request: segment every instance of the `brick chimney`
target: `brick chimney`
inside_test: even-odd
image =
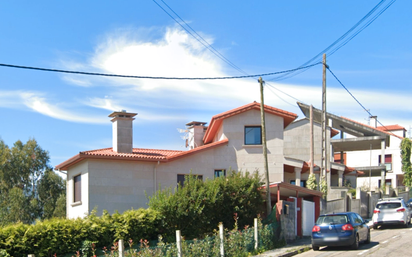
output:
[[[133,117],[137,115],[137,113],[127,113],[125,109],[120,112],[113,112],[107,117],[111,117],[112,127],[113,152],[124,153],[132,153],[133,149],[133,125],[132,123],[134,119]]]

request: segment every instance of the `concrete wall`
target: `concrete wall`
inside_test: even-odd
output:
[[[88,184],[89,184],[88,162],[83,162],[76,165],[71,169],[67,172],[66,193],[66,209],[67,217],[72,218],[83,217],[89,213],[89,188]],[[78,175],[81,175],[81,202],[74,202],[74,183],[73,178]]]
[[[228,144],[206,150],[169,162],[151,162],[95,159],[83,161],[68,170],[67,201],[67,216],[70,218],[83,217],[96,207],[99,216],[104,209],[112,213],[116,210],[121,213],[128,209],[147,208],[148,200],[145,195],[151,196],[158,188],[176,187],[177,181],[177,175],[193,174],[203,176],[203,180],[214,178],[214,170],[219,169],[233,170],[242,172],[258,170],[264,179],[263,150],[261,145],[254,146],[244,145],[244,126],[260,125],[260,112],[256,110],[251,110],[235,116],[225,119],[215,136],[215,140],[230,139]],[[283,181],[283,118],[267,113],[266,118],[269,173],[270,182]],[[82,174],[82,205],[73,206],[73,175]]]
[[[260,111],[256,110],[251,110],[226,119],[223,122],[221,131],[224,136],[229,139],[229,145],[226,152],[224,154],[229,156],[232,163],[231,167],[238,170],[251,172],[258,170],[264,177],[264,167],[263,150],[262,145],[244,145],[244,130],[245,126],[261,126]],[[266,126],[266,130],[269,176],[269,181],[283,181],[283,151],[284,147],[283,142],[283,118],[270,114],[266,114],[265,118]]]
[[[326,208],[326,209],[321,210],[321,214],[326,214],[335,212],[344,212],[346,211],[345,200],[343,199],[339,199],[335,200],[327,201]]]
[[[283,238],[288,242],[292,241],[296,239],[295,222],[296,221],[295,212],[295,204],[294,202],[282,201],[281,199],[282,208],[280,217],[281,233],[281,238]]]
[[[291,124],[285,129],[284,134],[284,152],[285,156],[302,160],[309,161],[310,157],[310,123],[309,119],[301,119]],[[321,164],[321,159],[322,151],[320,142],[322,138],[322,131],[320,125],[314,122],[314,163],[320,166]]]

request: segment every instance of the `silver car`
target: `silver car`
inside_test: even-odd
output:
[[[409,209],[402,198],[381,198],[378,202],[374,210],[372,218],[373,224],[373,228],[376,229],[380,225],[401,225],[407,228],[411,221],[411,218]]]

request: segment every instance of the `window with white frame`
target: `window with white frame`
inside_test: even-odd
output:
[[[390,154],[386,154],[385,157],[385,162],[386,170],[388,171],[392,171],[392,155]],[[379,155],[378,160],[379,163],[377,164],[380,165],[381,163],[381,155]]]

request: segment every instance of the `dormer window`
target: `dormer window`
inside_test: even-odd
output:
[[[245,126],[244,135],[244,140],[245,138],[244,144],[247,145],[261,145],[262,143],[262,139],[261,126]]]

